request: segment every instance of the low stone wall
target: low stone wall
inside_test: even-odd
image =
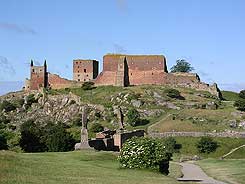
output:
[[[209,132],[166,132],[162,133],[151,133],[147,136],[155,138],[176,137],[201,137],[205,136],[216,137],[222,137],[239,138],[245,138],[245,132],[221,132],[217,133]]]

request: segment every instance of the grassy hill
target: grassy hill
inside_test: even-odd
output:
[[[170,176],[164,176],[160,173],[147,170],[136,170],[120,169],[114,153],[110,152],[100,152],[90,151],[59,153],[18,153],[2,151],[0,153],[0,184],[13,184],[17,183],[21,184],[32,183],[38,184],[39,183],[53,183],[66,184],[68,183],[73,184],[77,183],[88,184],[128,184],[148,184],[152,183],[156,184],[165,183],[172,184],[177,183],[176,178],[180,176],[180,167],[172,163],[170,167]]]

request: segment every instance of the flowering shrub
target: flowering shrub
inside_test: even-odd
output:
[[[168,174],[169,160],[171,159],[172,153],[169,152],[164,145],[163,142],[157,139],[145,138],[138,138],[134,137],[128,141],[124,144],[119,156],[118,159],[122,168],[144,168],[159,169],[160,172],[164,174]]]

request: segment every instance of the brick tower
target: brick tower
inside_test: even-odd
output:
[[[41,88],[46,88],[48,85],[48,79],[47,66],[46,59],[43,66],[34,66],[33,62],[31,59],[30,72],[30,85],[29,83],[30,87],[29,86],[30,90],[37,90]]]
[[[86,82],[90,81],[94,79],[98,76],[98,61],[94,60],[83,60],[79,59],[77,60],[73,60],[73,80],[75,81],[82,82]]]

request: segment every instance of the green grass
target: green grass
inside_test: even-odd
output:
[[[180,168],[172,162],[170,168],[171,173],[170,176],[165,176],[155,171],[145,170],[138,170],[120,169],[115,153],[109,152],[100,152],[90,151],[59,153],[17,153],[4,151],[0,151],[0,184],[13,184],[17,183],[21,184],[34,183],[36,184],[41,183],[57,183],[61,184],[63,183],[68,184],[66,183],[99,184],[146,184],[151,183],[158,184],[166,183],[171,184],[178,183],[174,177],[179,177],[180,173]]]
[[[229,160],[221,160],[211,159],[207,159],[205,160],[199,161],[198,163],[209,176],[211,176],[216,179],[233,184],[244,184],[245,182],[245,159]]]
[[[222,92],[223,99],[227,100],[228,101],[235,101],[240,99],[239,94],[235,92],[229,91],[222,91],[221,94]]]
[[[191,156],[197,155],[201,156],[203,158],[219,158],[231,151],[233,149],[240,146],[245,144],[245,139],[241,138],[240,139],[236,138],[214,138],[215,141],[217,141],[219,146],[215,152],[208,154],[200,154],[197,149],[196,147],[196,143],[200,140],[200,138],[188,137],[177,137],[175,138],[177,142],[177,143],[182,145],[182,148],[180,149],[180,153],[179,153],[175,155],[175,159],[179,159],[182,156],[188,156],[193,157]],[[237,159],[245,159],[245,149],[241,149],[239,150],[228,157],[228,158]]]

